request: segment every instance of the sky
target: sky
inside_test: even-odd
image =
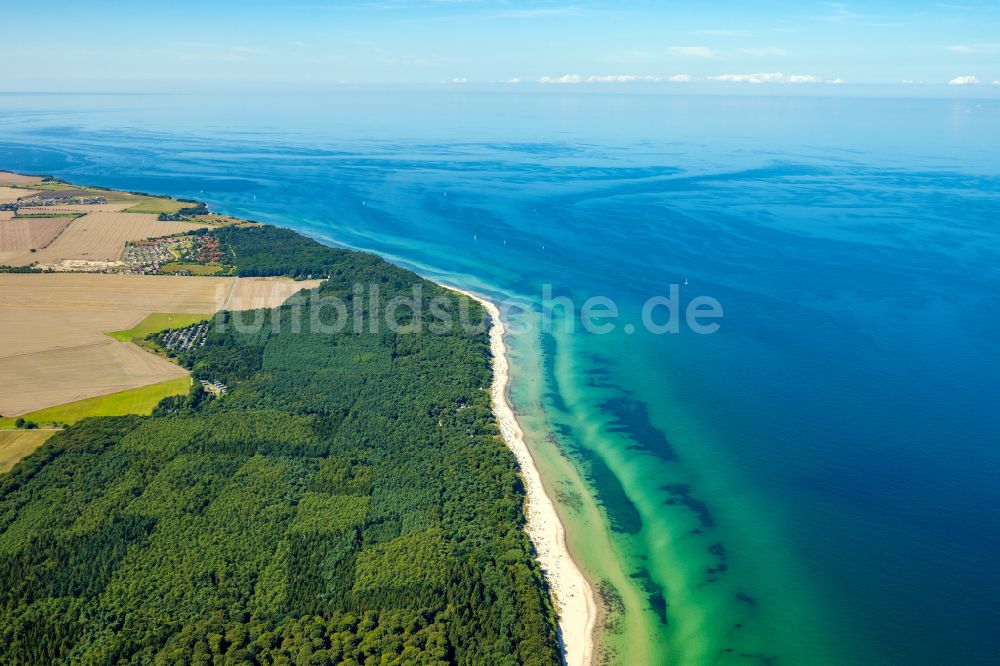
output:
[[[0,92],[43,91],[161,92],[240,89],[267,90],[307,90],[344,86],[574,86],[578,89],[776,91],[857,89],[894,91],[909,90],[1000,96],[1000,1],[939,2],[870,0],[864,3],[761,0],[757,2],[640,0],[632,2],[533,0],[387,0],[352,1],[174,0],[163,3],[130,3],[108,0],[51,0],[42,11],[31,3],[12,3],[3,10],[5,30],[0,42]]]

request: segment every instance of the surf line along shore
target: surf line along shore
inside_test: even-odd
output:
[[[516,457],[525,483],[526,495],[526,530],[535,548],[541,568],[552,593],[557,611],[561,646],[565,663],[569,666],[590,666],[594,658],[594,638],[598,609],[594,591],[569,551],[564,527],[550,498],[544,488],[540,474],[524,438],[524,434],[508,399],[508,385],[510,377],[504,327],[499,310],[495,304],[476,294],[448,285],[441,286],[469,297],[482,305],[490,316],[491,322],[489,330],[490,346],[493,358],[493,380],[491,390],[493,409],[504,440]]]

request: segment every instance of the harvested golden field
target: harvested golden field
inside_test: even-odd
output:
[[[0,360],[0,372],[6,380],[0,387],[0,413],[14,416],[46,407],[187,376],[186,370],[131,343],[119,342],[107,337],[107,342],[103,341],[88,345],[6,357]]]
[[[25,189],[0,186],[0,203],[9,203],[14,202],[23,197],[27,197],[37,193],[37,191]]]
[[[33,248],[40,249],[44,248],[52,242],[65,228],[73,218],[21,218],[5,219],[0,216],[0,252],[8,252],[29,250]]]
[[[141,314],[133,310],[125,309],[120,312],[59,309],[54,303],[50,308],[37,308],[3,305],[0,309],[4,322],[0,335],[0,362],[7,357],[34,353],[57,349],[66,349],[105,342],[104,331],[123,330],[114,328],[118,326],[130,327]],[[0,281],[0,291],[4,282]]]
[[[299,289],[315,287],[320,281],[260,278],[197,277],[55,273],[51,274],[0,274],[0,378],[0,415],[13,416],[76,400],[143,386],[186,375],[185,370],[136,346],[110,338],[106,333],[130,329],[154,312],[210,314],[224,308],[233,310],[277,306]]]
[[[131,328],[153,312],[214,313],[225,303],[235,282],[233,278],[67,274],[0,274],[0,355],[0,414],[12,416],[80,399],[147,385],[186,375],[183,369],[132,344],[114,340],[104,333]]]
[[[50,437],[55,434],[58,430],[46,429],[36,429],[32,430],[0,430],[0,474],[7,472],[19,461],[31,453]]]
[[[97,313],[125,315],[124,319],[114,318],[114,325],[105,330],[119,330],[130,327],[152,312],[172,312],[195,313],[214,312],[224,307],[236,278],[121,275],[65,274],[0,274],[0,311],[7,312],[13,309]]]
[[[22,216],[36,214],[71,214],[105,212],[120,212],[127,208],[132,204],[128,202],[114,202],[103,204],[70,204],[49,206],[23,207],[17,212]]]
[[[65,260],[119,261],[127,241],[181,233],[205,226],[186,222],[159,222],[156,215],[148,214],[97,212],[75,219],[54,243],[44,250],[26,258],[25,263],[37,262],[42,265],[57,264]]]
[[[21,185],[41,182],[43,179],[37,176],[29,176],[7,172],[0,171],[0,185]]]
[[[291,296],[302,289],[312,289],[320,285],[323,280],[306,280],[296,281],[289,278],[238,278],[236,284],[228,301],[224,308],[231,311],[250,310],[260,308],[271,308],[279,306]]]

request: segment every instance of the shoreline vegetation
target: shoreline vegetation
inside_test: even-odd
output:
[[[67,426],[0,478],[0,639],[14,660],[62,663],[93,659],[121,662],[262,663],[313,656],[347,664],[527,664],[591,664],[598,608],[593,591],[569,553],[565,534],[507,399],[509,372],[503,324],[495,305],[467,292],[445,287],[367,253],[330,248],[289,229],[255,224],[218,227],[207,232],[221,243],[236,276],[327,277],[278,307],[221,313],[201,344],[177,353],[175,360],[192,373],[190,393],[162,400],[149,416],[95,416]],[[369,330],[333,334],[312,318],[304,335],[296,328],[304,294],[351,299],[351,285],[365,282],[385,291],[362,308],[375,316],[416,284],[431,292],[458,319],[469,296],[474,315],[494,324],[475,333],[456,325],[436,336]],[[228,393],[211,395],[200,386],[210,379],[228,385]],[[264,323],[253,331],[240,330],[241,313]],[[144,343],[162,346],[162,334],[151,333]]]
[[[462,294],[480,303],[489,315],[491,323],[489,330],[490,346],[493,358],[493,380],[491,391],[493,409],[505,442],[517,459],[525,483],[526,503],[526,530],[535,548],[536,556],[551,591],[557,608],[563,657],[567,666],[585,666],[594,663],[597,620],[600,608],[592,585],[568,548],[565,528],[544,486],[532,453],[526,442],[522,428],[508,398],[510,375],[504,325],[498,307],[486,298],[451,285],[441,284],[446,288]]]

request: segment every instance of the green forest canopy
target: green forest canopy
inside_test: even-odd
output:
[[[178,357],[199,378],[223,381],[230,393],[216,399],[199,390],[163,401],[151,416],[88,418],[60,433],[0,479],[0,663],[316,664],[558,664],[559,660],[554,614],[523,526],[523,491],[515,460],[500,438],[489,404],[490,364],[486,335],[454,328],[443,334],[356,330],[326,334],[312,329],[308,316],[293,330],[294,305],[262,313],[262,330],[245,332],[232,325],[214,327],[205,345]],[[331,276],[319,291],[351,299],[355,283],[378,284],[385,301],[421,285],[426,294],[442,297],[456,317],[463,298],[370,255],[328,248],[288,230],[264,227],[214,229],[240,275]],[[485,315],[478,304],[464,302],[480,319]]]

